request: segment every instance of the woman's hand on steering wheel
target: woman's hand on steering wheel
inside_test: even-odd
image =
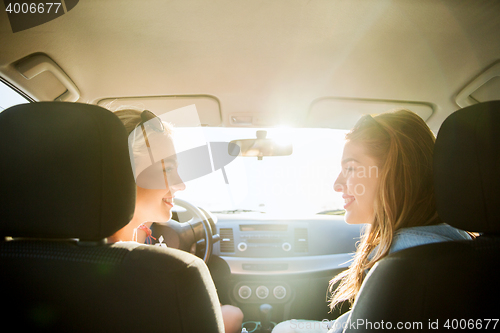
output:
[[[153,223],[151,227],[152,235],[158,240],[161,235],[168,246],[189,252],[195,243],[204,244],[204,251],[203,260],[207,263],[212,251],[214,242],[218,240],[217,234],[214,237],[208,216],[203,210],[184,200],[175,198],[175,204],[187,210],[192,219],[186,222],[178,222],[174,220],[160,223]]]

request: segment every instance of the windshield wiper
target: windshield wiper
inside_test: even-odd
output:
[[[251,212],[261,213],[265,213],[264,212],[252,210],[238,209],[234,209],[236,210],[228,210],[216,211],[212,211],[212,213],[229,214],[235,214]]]
[[[338,209],[334,210],[328,210],[316,213],[319,215],[345,215],[345,210],[343,209]]]

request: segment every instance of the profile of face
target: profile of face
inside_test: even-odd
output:
[[[359,143],[351,142],[347,142],[344,147],[341,163],[342,169],[334,184],[334,190],[343,193],[345,216],[345,221],[350,224],[359,224],[372,223],[374,219],[374,214],[375,200],[378,187],[379,165],[376,159],[367,154],[363,145]]]
[[[161,177],[156,176],[151,182],[142,179],[137,182],[136,207],[134,217],[144,222],[165,222],[170,220],[172,216],[171,210],[174,204],[174,200],[176,192],[181,191],[185,189],[185,185],[179,175],[177,162],[171,136],[162,136],[163,146],[169,147],[169,157],[158,163],[158,166],[156,174],[160,173]],[[144,184],[155,185],[150,187],[140,186]]]

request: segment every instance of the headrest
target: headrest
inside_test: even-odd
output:
[[[449,116],[442,125],[437,136],[434,153],[434,180],[438,213],[443,221],[455,227],[469,231],[489,233],[500,233],[500,101],[492,101],[473,105],[457,111]]]
[[[128,153],[127,132],[118,117],[108,110],[94,105],[60,102],[41,102],[14,106],[0,113],[0,153],[2,164],[0,175],[0,183],[2,194],[0,202],[0,236],[50,238],[76,238],[87,241],[97,241],[109,236],[127,224],[132,217],[134,210],[136,189]]]

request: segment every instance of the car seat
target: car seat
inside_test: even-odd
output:
[[[0,202],[0,286],[4,305],[1,314],[3,326],[40,331],[123,332],[223,332],[222,316],[216,290],[207,267],[202,260],[188,253],[174,249],[128,242],[106,244],[105,240],[128,223],[133,215],[136,189],[129,157],[126,129],[112,112],[94,105],[59,102],[41,102],[14,106],[0,113],[0,154],[2,161],[0,172],[0,183],[2,195]]]

